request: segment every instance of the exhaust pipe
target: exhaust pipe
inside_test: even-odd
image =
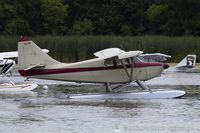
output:
[[[169,68],[169,65],[165,63],[163,65],[164,70],[165,69]]]

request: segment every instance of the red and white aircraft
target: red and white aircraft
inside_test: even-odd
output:
[[[144,81],[160,76],[164,69],[168,68],[168,65],[166,64],[155,62],[144,62],[137,57],[143,53],[142,51],[130,51],[126,52],[118,48],[111,48],[99,51],[93,54],[98,58],[92,59],[68,64],[57,61],[41,50],[34,42],[30,40],[26,37],[21,37],[18,43],[18,50],[19,56],[18,54],[19,73],[23,76],[29,78],[49,79],[54,80],[60,80],[80,82],[101,83],[105,83],[107,91],[111,91],[116,88],[120,88],[134,81],[138,84],[141,88],[150,90],[140,81]],[[163,97],[170,98],[179,97],[186,94],[178,91],[168,91],[167,94],[163,91]],[[121,84],[113,89],[111,84]],[[156,95],[156,92],[149,91],[147,94]],[[159,91],[159,96],[162,95]]]

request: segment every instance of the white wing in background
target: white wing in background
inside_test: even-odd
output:
[[[171,58],[171,56],[169,55],[164,54],[160,53],[152,53],[150,54],[143,54],[139,55],[139,58],[146,62],[163,62],[167,60],[167,58]]]

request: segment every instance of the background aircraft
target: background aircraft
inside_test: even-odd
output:
[[[13,69],[17,62],[16,62],[18,57],[18,53],[17,51],[13,51],[11,52],[0,52],[0,68],[1,66],[0,74],[6,74],[10,72],[11,75],[11,70],[13,70]],[[42,49],[42,51],[45,51],[43,52],[47,53],[50,51],[46,49]]]
[[[167,58],[171,58],[171,56],[169,55],[164,54],[160,53],[151,53],[149,54],[143,54],[139,55],[139,58],[146,62],[163,62],[167,60]]]
[[[188,55],[180,62],[175,66],[173,67],[171,67],[165,70],[165,71],[178,72],[183,72],[194,73],[198,72],[196,73],[200,72],[200,70],[196,65],[196,55],[190,54]]]

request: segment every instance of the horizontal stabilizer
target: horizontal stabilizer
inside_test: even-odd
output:
[[[38,68],[45,67],[45,65],[39,64],[34,64],[36,65],[32,65],[27,68],[23,69],[26,71],[34,68]]]

